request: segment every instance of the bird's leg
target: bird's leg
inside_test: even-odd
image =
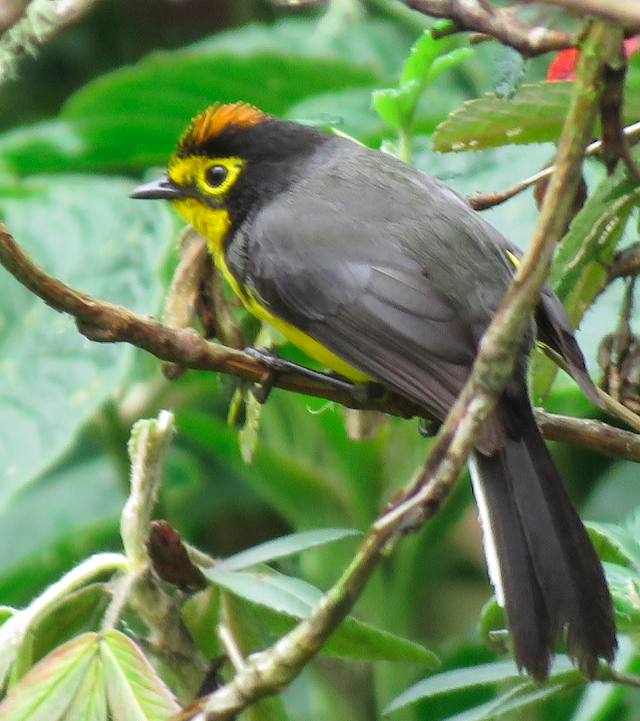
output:
[[[382,388],[380,384],[373,382],[355,383],[343,377],[310,369],[288,360],[281,358],[268,349],[248,347],[243,351],[266,366],[269,372],[267,379],[259,386],[254,385],[252,391],[258,402],[265,403],[280,373],[292,373],[340,391],[346,392],[355,400],[364,404],[368,399],[377,397],[380,393]]]

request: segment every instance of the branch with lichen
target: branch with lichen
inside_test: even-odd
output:
[[[26,55],[34,55],[39,47],[43,45],[54,37],[65,28],[79,19],[96,4],[99,0],[32,0],[27,6],[23,16],[12,25],[0,38],[0,85],[15,74],[17,62]]]
[[[514,11],[515,7],[497,7],[486,0],[401,0],[406,6],[423,14],[436,18],[450,20],[451,26],[437,31],[439,35],[447,35],[457,32],[473,32],[488,36],[507,46],[512,47],[525,57],[533,57],[551,51],[557,51],[578,44],[579,34],[527,23],[520,19]],[[620,24],[629,31],[639,32],[640,28],[640,4],[635,0],[542,0],[547,3],[584,15],[594,15]]]

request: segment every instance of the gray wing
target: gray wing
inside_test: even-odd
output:
[[[264,209],[229,250],[227,260],[238,274],[243,265],[243,278],[275,315],[299,328],[356,369],[420,403],[435,417],[443,419],[465,383],[476,352],[474,330],[459,314],[446,296],[426,275],[416,261],[408,257],[391,233],[383,236],[380,243],[372,243],[370,230],[341,224],[339,217],[312,203],[307,204],[294,228],[288,210],[277,205]],[[496,423],[489,423],[483,438],[483,447],[494,446],[503,435]],[[343,242],[347,232],[352,236],[339,254],[336,244]],[[352,255],[346,248],[358,248]]]

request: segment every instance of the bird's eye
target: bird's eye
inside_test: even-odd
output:
[[[210,187],[216,188],[223,184],[228,174],[227,168],[221,165],[214,165],[207,169],[205,176],[205,180]]]

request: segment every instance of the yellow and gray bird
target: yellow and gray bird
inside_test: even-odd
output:
[[[374,380],[422,405],[427,416],[443,420],[468,378],[480,341],[511,281],[517,249],[446,185],[393,157],[315,128],[280,120],[244,103],[211,106],[193,120],[179,141],[164,177],[136,188],[133,198],[165,199],[206,238],[211,258],[249,311],[272,324],[311,357],[352,381]],[[587,397],[600,403],[567,317],[556,295],[545,285],[533,322],[523,341],[515,369],[483,429],[470,461],[471,477],[483,527],[489,572],[499,603],[505,607],[516,663],[538,681],[545,680],[557,643],[566,629],[566,648],[587,678],[594,678],[599,658],[612,661],[616,647],[612,602],[598,558],[536,425],[527,390],[527,355],[536,337],[560,355]]]

